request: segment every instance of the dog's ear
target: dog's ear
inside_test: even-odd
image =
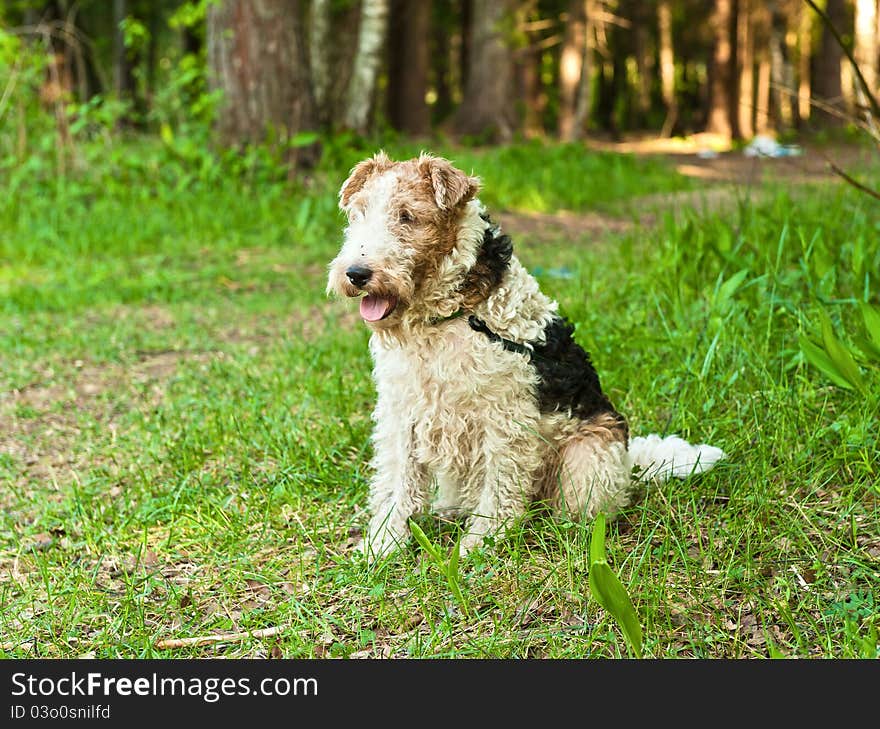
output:
[[[351,171],[349,176],[340,188],[339,197],[339,207],[344,210],[348,208],[352,196],[362,189],[368,179],[373,175],[387,169],[393,164],[384,151],[380,151],[371,158],[364,160],[356,165]]]
[[[479,192],[480,182],[478,178],[467,175],[444,159],[422,154],[419,159],[418,168],[421,174],[429,180],[437,206],[442,210],[452,209],[459,205],[472,199]]]

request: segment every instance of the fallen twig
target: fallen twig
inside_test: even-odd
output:
[[[832,171],[843,179],[852,186],[861,191],[877,199],[880,199],[880,192],[866,186],[853,178],[832,162],[828,162]]]
[[[242,641],[249,638],[265,638],[274,636],[282,631],[282,627],[277,626],[253,631],[246,631],[176,639],[164,639],[156,642],[155,647],[159,649],[171,649],[207,645],[217,643]]]

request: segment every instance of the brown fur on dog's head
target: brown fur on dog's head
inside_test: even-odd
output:
[[[379,321],[365,319],[372,329],[388,329],[399,325],[408,311],[413,316],[427,318],[452,305],[443,300],[451,297],[454,288],[453,275],[464,276],[465,271],[453,271],[449,256],[459,244],[462,233],[462,220],[478,218],[477,212],[466,213],[467,206],[479,191],[479,180],[454,167],[448,160],[427,154],[401,162],[393,162],[382,151],[354,166],[339,192],[339,206],[349,217],[343,248],[331,265],[327,289],[349,297],[365,295],[395,301],[393,309]],[[359,285],[351,281],[348,275],[353,266],[368,270],[373,274],[366,284]],[[486,226],[478,220],[480,229]]]

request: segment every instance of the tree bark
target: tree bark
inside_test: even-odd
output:
[[[877,24],[877,0],[855,0],[855,28],[853,54],[866,83],[872,94],[877,94],[878,29]],[[855,79],[855,97],[860,107],[867,108],[868,104],[863,91],[857,79]]]
[[[770,33],[770,57],[771,115],[777,128],[791,126],[793,119],[794,74],[785,39],[787,28],[786,19],[779,7],[775,3],[771,10]]]
[[[661,0],[658,4],[658,31],[661,92],[666,111],[666,115],[660,136],[667,137],[671,136],[678,117],[678,106],[675,91],[675,73],[672,25],[672,13],[670,0]]]
[[[649,112],[651,107],[652,65],[653,56],[651,52],[650,37],[650,16],[648,12],[650,9],[645,2],[635,2],[632,7],[631,13],[633,28],[634,51],[637,75],[636,84],[636,109],[641,119]]]
[[[798,121],[807,121],[810,117],[811,79],[810,74],[812,47],[812,12],[807,6],[798,6]]]
[[[316,127],[315,108],[301,28],[298,2],[294,0],[226,0],[209,6],[207,20],[207,51],[210,88],[222,90],[224,99],[218,114],[217,129],[221,142],[234,146],[263,142],[271,137],[282,145],[296,134]],[[292,149],[288,157],[292,165],[313,163],[317,156],[317,148],[311,146]]]
[[[715,41],[714,45],[710,92],[710,102],[707,131],[732,139],[740,137],[737,111],[738,97],[738,80],[736,72],[736,32],[737,0],[716,0],[712,24]]]
[[[751,0],[740,0],[740,4],[737,22],[738,43],[739,59],[738,64],[740,79],[738,113],[740,133],[744,138],[751,138],[754,134],[754,118],[755,114],[754,91],[754,36],[751,20]]]
[[[841,78],[841,64],[843,57],[843,51],[831,32],[822,25],[821,30],[821,41],[818,55],[816,59],[812,90],[812,97],[817,103],[814,109],[815,117],[821,124],[835,126],[842,124],[842,118],[834,113],[834,109],[841,110],[843,98]],[[827,0],[826,13],[833,26],[843,35],[847,32],[846,24],[847,14],[844,0]],[[832,107],[827,109],[822,107]]]
[[[514,129],[513,104],[511,91],[513,83],[512,57],[505,35],[504,22],[510,18],[511,0],[474,0],[469,49],[470,62],[467,71],[463,99],[456,118],[456,130],[462,134],[483,136],[492,141],[505,141],[511,139]]]
[[[583,0],[584,14],[584,38],[580,76],[572,126],[572,140],[582,139],[586,134],[590,115],[592,111],[592,82],[594,65],[594,40],[595,30],[593,16],[595,9],[594,0]]]
[[[352,74],[348,88],[346,108],[343,120],[345,126],[361,134],[366,134],[369,128],[374,102],[376,83],[382,58],[382,51],[387,32],[389,0],[362,0],[357,49],[354,60]]]
[[[392,0],[389,28],[388,105],[389,120],[395,129],[416,136],[426,134],[430,129],[429,109],[426,100],[429,60],[428,54],[429,48],[427,41],[430,33],[431,1],[412,2],[408,0]]]
[[[574,128],[575,112],[585,58],[587,36],[586,29],[587,14],[584,0],[570,0],[568,7],[568,15],[560,57],[559,68],[559,92],[558,135],[562,141],[571,141],[576,137]]]
[[[753,8],[753,24],[752,28],[753,46],[756,50],[757,62],[757,72],[755,94],[755,133],[765,135],[771,132],[771,54],[770,49],[771,27],[771,16],[770,11],[764,3],[760,2]]]

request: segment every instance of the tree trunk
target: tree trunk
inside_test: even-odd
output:
[[[354,59],[352,74],[348,88],[347,101],[343,122],[349,128],[361,134],[367,134],[374,102],[376,84],[382,57],[382,52],[387,33],[388,13],[389,0],[362,0],[357,49]]]
[[[854,56],[864,79],[872,94],[877,94],[878,29],[877,24],[877,0],[855,0],[855,19]],[[855,94],[859,107],[868,108],[868,103],[858,79],[855,79]]]
[[[231,145],[265,142],[269,136],[282,145],[299,132],[314,129],[316,125],[315,107],[310,85],[310,77],[301,30],[298,2],[291,0],[226,0],[209,6],[207,20],[207,52],[211,89],[223,91],[224,100],[218,114],[217,131],[222,142]],[[319,151],[313,146],[293,149],[289,158],[292,165],[313,163]]]
[[[658,4],[658,32],[661,91],[663,101],[666,108],[666,115],[660,136],[667,137],[671,136],[678,117],[678,106],[675,91],[675,70],[672,25],[672,13],[670,0],[661,0]]]
[[[739,12],[737,22],[739,62],[740,83],[738,113],[740,133],[746,138],[751,138],[754,134],[754,118],[755,114],[754,91],[754,36],[751,20],[751,0],[740,0]]]
[[[632,7],[631,15],[633,27],[634,53],[635,57],[637,77],[636,82],[636,109],[640,119],[644,120],[645,115],[649,112],[651,107],[652,65],[653,56],[651,52],[650,39],[650,17],[647,11],[651,9],[643,2],[636,2]]]
[[[798,120],[803,121],[810,119],[810,88],[811,84],[810,71],[810,63],[812,50],[812,11],[805,6],[799,6],[798,31]]]
[[[559,96],[558,135],[562,141],[572,141],[576,136],[574,130],[575,112],[586,52],[587,35],[586,30],[587,13],[584,0],[570,0],[568,7],[568,15],[560,57],[559,70]]]
[[[581,69],[572,127],[572,139],[576,140],[584,137],[586,133],[589,119],[592,109],[592,79],[594,63],[593,59],[595,30],[593,16],[595,8],[593,0],[583,0],[584,14],[584,41],[582,51]]]
[[[474,0],[469,51],[470,62],[467,71],[463,99],[457,114],[456,129],[461,134],[484,136],[493,141],[505,141],[511,138],[514,130],[513,105],[511,97],[512,80],[512,57],[505,35],[504,21],[510,17],[511,0]]]
[[[755,133],[765,135],[771,133],[771,54],[770,50],[771,28],[771,13],[764,3],[759,3],[753,7],[754,14],[752,31],[753,41],[753,48],[757,49],[757,76],[755,94]]]
[[[715,0],[715,11],[712,24],[715,41],[714,45],[710,92],[710,102],[707,131],[732,139],[739,137],[737,106],[738,102],[738,81],[736,71],[736,32],[737,0]]]
[[[792,101],[794,90],[793,72],[785,40],[786,30],[786,18],[775,4],[771,11],[770,34],[770,56],[771,116],[774,120],[776,128],[791,126],[793,119],[793,108]]]
[[[461,0],[460,29],[459,66],[460,71],[459,75],[460,87],[461,94],[463,94],[468,82],[468,75],[471,63],[471,45],[473,30],[474,0]]]
[[[843,96],[841,77],[841,64],[843,57],[843,51],[831,32],[823,25],[821,29],[821,41],[818,56],[816,60],[812,89],[812,96],[816,103],[814,111],[817,120],[824,125],[840,125],[843,119],[834,110],[841,111]],[[847,14],[844,0],[828,0],[826,12],[832,24],[842,35],[847,34],[846,22]]]
[[[515,64],[518,80],[517,98],[521,100],[523,108],[522,131],[527,138],[536,138],[542,136],[544,132],[543,123],[543,116],[546,106],[546,97],[541,76],[542,55],[540,50],[529,47],[521,51]],[[529,40],[530,45],[539,41],[534,37],[530,35]]]
[[[429,61],[427,40],[430,32],[431,2],[424,0],[414,3],[407,0],[392,0],[389,30],[388,104],[389,120],[395,129],[416,136],[426,134],[430,129],[429,109],[426,100]]]

